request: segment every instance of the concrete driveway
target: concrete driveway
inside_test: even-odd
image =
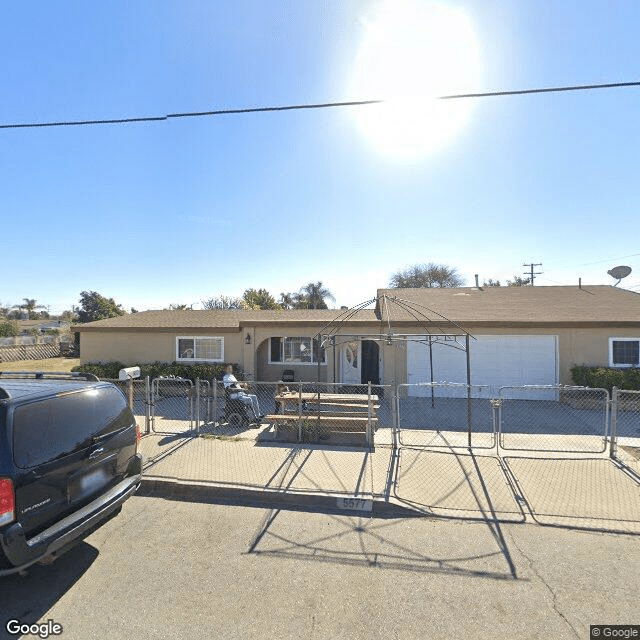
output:
[[[128,501],[120,515],[51,566],[33,568],[27,578],[11,577],[0,582],[0,637],[14,637],[5,632],[6,621],[15,617],[25,624],[51,619],[63,626],[63,639],[239,638],[360,638],[437,639],[463,638],[588,639],[590,624],[638,623],[637,537],[540,527],[534,524],[469,522],[422,517],[366,518],[345,514],[197,502],[185,497],[137,496]]]

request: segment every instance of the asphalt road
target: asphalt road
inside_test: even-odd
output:
[[[0,581],[0,637],[21,637],[6,633],[6,622],[12,618],[24,623],[53,621],[63,626],[61,639],[234,638],[350,638],[420,639],[485,638],[588,639],[590,624],[638,624],[638,537],[549,528],[533,524],[496,525],[424,518],[372,519],[354,516],[236,506],[137,496],[127,501],[120,515],[50,566],[35,566],[26,578],[15,576]]]

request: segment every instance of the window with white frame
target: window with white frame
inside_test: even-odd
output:
[[[640,338],[609,338],[609,365],[612,367],[636,367],[640,366]]]
[[[269,363],[276,363],[301,364],[318,364],[318,360],[321,364],[326,364],[325,355],[325,350],[320,345],[317,340],[309,337],[271,337],[270,344]]]
[[[191,337],[186,336],[176,337],[176,361],[199,361],[224,362],[224,338],[220,337],[197,336]]]

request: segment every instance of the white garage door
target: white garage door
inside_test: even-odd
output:
[[[520,336],[514,335],[480,335],[470,341],[471,384],[482,386],[473,395],[479,397],[496,397],[501,386],[539,385],[557,385],[558,376],[557,355],[557,336],[551,335]],[[466,357],[463,338],[458,338],[462,343],[454,346],[450,343],[433,343],[433,382],[466,383]],[[409,342],[407,348],[408,384],[431,382],[429,346],[418,342]],[[430,389],[409,387],[409,395],[424,396],[432,394]],[[466,390],[455,389],[441,390],[439,395],[465,396]]]

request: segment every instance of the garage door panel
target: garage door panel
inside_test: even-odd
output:
[[[470,342],[471,385],[483,387],[473,392],[481,397],[497,396],[500,386],[540,385],[552,385],[557,383],[557,337],[553,335],[523,336],[504,335],[483,335]],[[434,382],[466,383],[466,355],[464,351],[436,343],[432,345]],[[418,343],[409,343],[407,354],[408,383],[431,382],[429,352],[429,347]],[[425,395],[431,391],[423,388],[410,388],[410,395]],[[459,395],[460,389],[443,390],[444,395]]]

